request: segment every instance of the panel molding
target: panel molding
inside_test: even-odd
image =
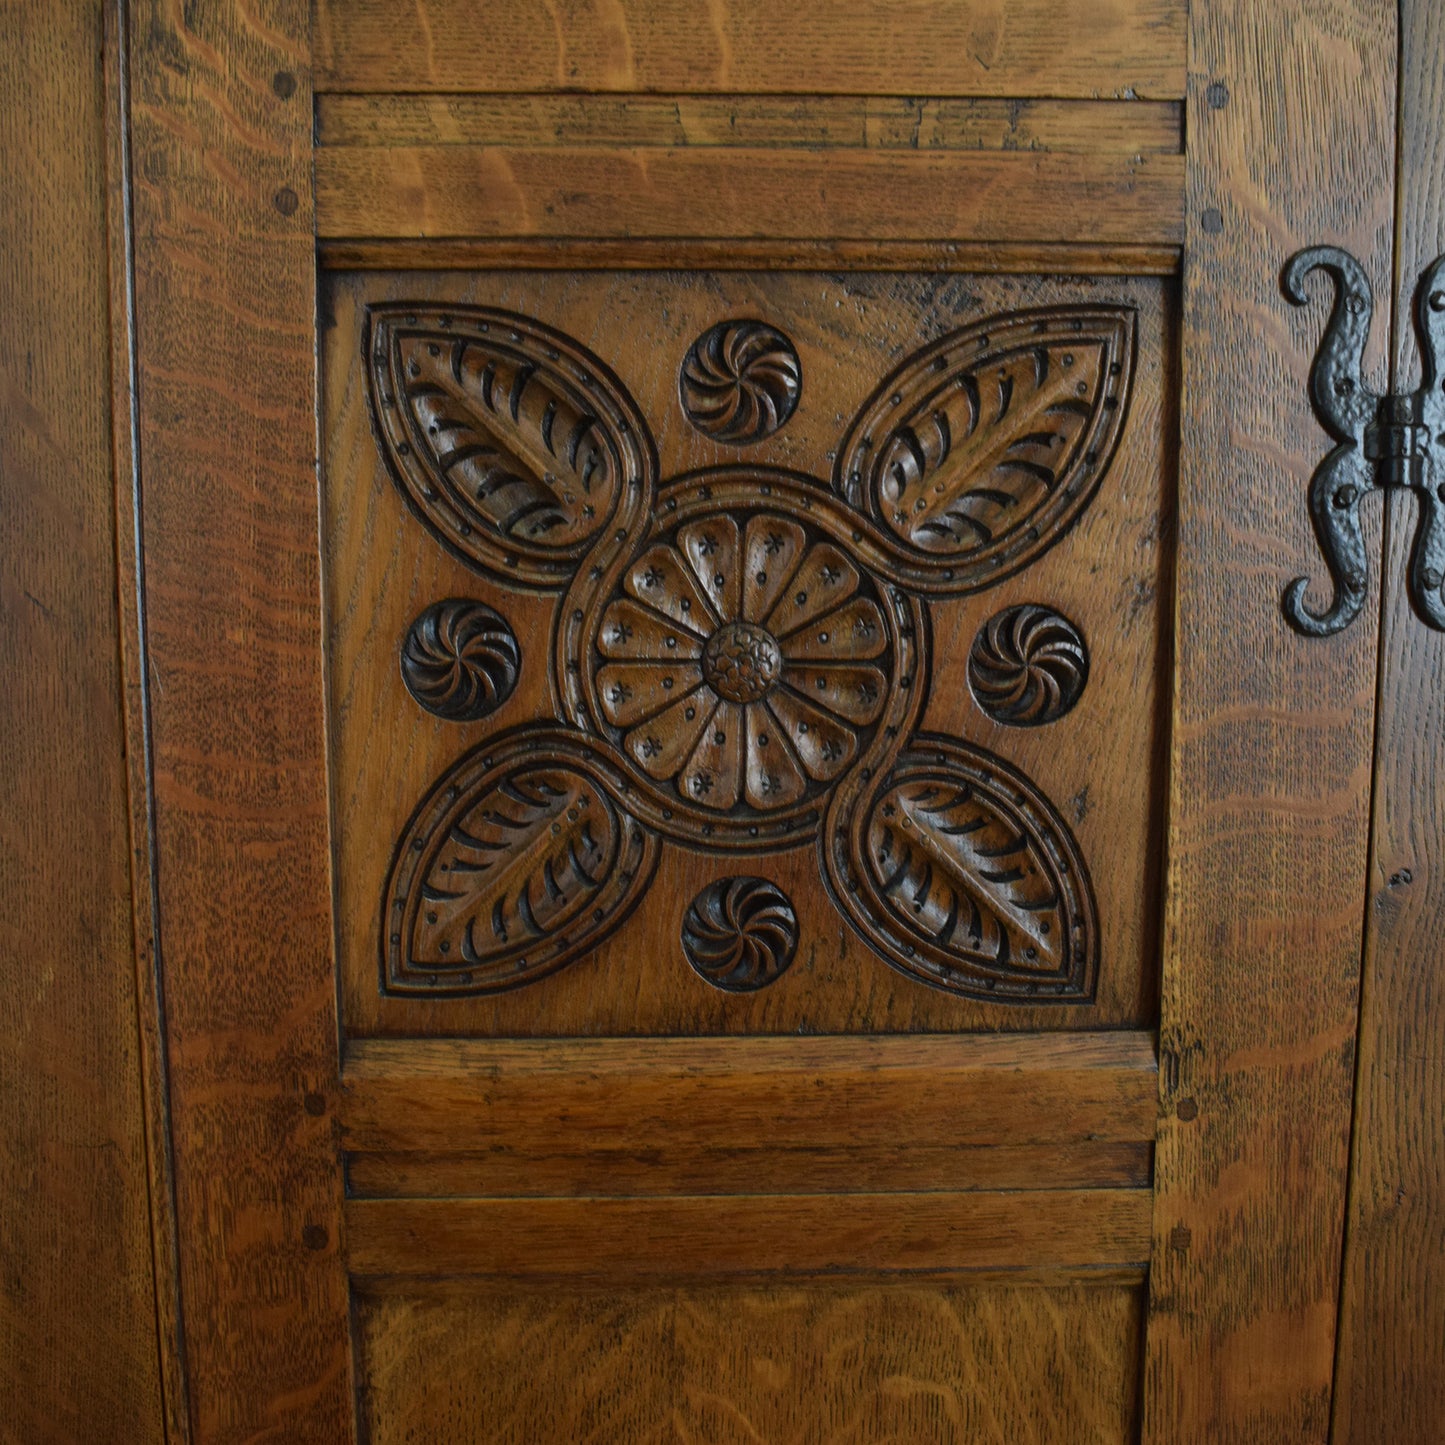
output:
[[[1150,1192],[1147,1188],[903,1194],[775,1195],[605,1199],[452,1199],[349,1200],[346,1209],[349,1266],[354,1276],[455,1275],[628,1282],[896,1275],[937,1279],[972,1271],[1037,1271],[1057,1279],[1059,1271],[1110,1269],[1114,1278],[1142,1278],[1149,1249]]]

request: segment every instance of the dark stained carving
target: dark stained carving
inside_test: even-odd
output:
[[[839,903],[862,935],[900,970],[951,991],[979,998],[1020,997],[1081,1001],[1092,998],[1098,947],[1094,905],[1082,859],[1064,821],[1025,777],[990,753],[957,740],[920,736],[876,786],[840,793],[826,824],[824,864]]]
[[[410,626],[401,651],[401,671],[406,686],[421,707],[448,721],[469,722],[487,717],[505,702],[516,686],[521,660],[517,639],[505,618],[484,603],[462,599],[451,599],[430,605]]]
[[[717,508],[652,540],[627,570],[603,611],[592,660],[600,711],[609,733],[646,777],[710,811],[771,813],[817,797],[856,758],[883,712],[894,682],[891,632],[876,584],[837,542],[779,509],[760,508],[755,484],[751,509]]]
[[[989,585],[1022,567],[1057,540],[1087,504],[1102,478],[1120,434],[1130,393],[1135,345],[1135,315],[1128,307],[1058,307],[994,317],[957,331],[908,358],[884,383],[848,430],[835,471],[835,489],[894,535],[914,562],[928,566],[959,592]]]
[[[1089,661],[1083,637],[1073,623],[1057,612],[1038,604],[1020,604],[996,614],[978,631],[968,658],[968,678],[979,708],[996,721],[1016,726],[1035,726],[1058,720],[1075,705],[1087,684]]]
[[[657,857],[657,839],[620,806],[585,739],[546,728],[524,728],[466,756],[432,788],[401,838],[386,893],[382,979],[389,992],[486,993],[512,988],[552,973],[597,945],[621,923],[649,882]]]
[[[681,937],[685,958],[700,976],[715,987],[730,992],[753,992],[775,981],[792,962],[798,941],[797,919],[788,896],[773,883],[757,877],[743,876],[718,879],[698,893],[683,919]]]
[[[368,350],[372,408],[383,450],[412,509],[445,545],[464,559],[511,582],[545,587],[564,586],[595,540],[620,514],[627,520],[639,514],[655,478],[655,463],[646,427],[627,393],[598,358],[564,335],[521,316],[486,308],[427,309],[377,305],[368,311]]]
[[[913,979],[981,999],[1090,1000],[1099,942],[1085,867],[1066,825],[1026,778],[982,748],[917,733],[931,674],[927,596],[962,594],[994,583],[1056,541],[1096,491],[1123,425],[1133,365],[1134,319],[1130,309],[1080,305],[992,318],[923,349],[897,370],[849,429],[831,493],[812,477],[769,466],[723,466],[657,485],[654,443],[624,389],[595,356],[535,321],[483,309],[374,308],[369,356],[378,433],[404,492],[430,529],[469,562],[512,580],[559,589],[550,661],[559,717],[512,730],[467,753],[433,786],[400,839],[384,903],[383,989],[410,994],[488,993],[529,983],[581,957],[618,929],[649,883],[663,837],[708,853],[765,852],[818,840],[822,871],[844,915],[881,956]],[[1001,611],[977,635],[967,668],[976,699],[992,718],[1018,726],[1053,721],[1077,702],[1089,665],[1079,629],[1051,609],[1026,604]],[[426,609],[403,644],[402,671],[417,701],[442,717],[482,718],[510,694],[521,658],[505,620],[481,605],[452,599]],[[758,322],[731,322],[699,337],[681,377],[684,403],[712,387],[711,404],[688,407],[695,425],[724,440],[755,440],[786,420],[797,400],[797,356],[782,335]],[[686,913],[681,936],[690,965],[717,988],[744,992],[771,983],[790,963],[799,939],[790,900],[765,879],[727,877],[704,889]]]
[[[683,362],[679,377],[679,392],[683,410],[694,428],[715,440],[742,446],[757,442],[778,431],[794,413],[801,394],[801,368],[797,353],[787,335],[764,323],[747,320],[730,320],[713,326],[694,341]]]

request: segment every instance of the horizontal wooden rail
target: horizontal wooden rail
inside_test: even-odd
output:
[[[847,270],[1068,275],[1172,276],[1178,274],[1181,254],[1178,246],[1155,246],[985,242],[755,241],[751,240],[465,239],[324,239],[318,246],[319,261],[330,270],[653,270],[660,269],[828,271]]]
[[[999,150],[1178,154],[1182,149],[1182,102],[1068,101],[976,97],[661,95],[322,95],[316,100],[316,142],[322,147],[464,145],[562,147],[800,147],[908,150]]]
[[[572,1154],[539,1141],[531,1148],[497,1147],[484,1151],[356,1153],[346,1155],[348,1194],[357,1198],[496,1196],[519,1197],[639,1196],[672,1194],[833,1193],[939,1190],[949,1191],[1054,1188],[1146,1188],[1151,1183],[1153,1146],[1143,1141],[1081,1141],[1067,1144],[979,1145],[961,1147],[896,1145],[797,1147],[708,1148],[676,1136],[661,1146],[633,1150],[595,1149]]]
[[[317,91],[472,91],[486,93],[566,91],[792,93],[802,84],[826,93],[1078,97],[1179,99],[1185,84],[1187,0],[904,0],[881,7],[870,0],[731,0],[583,0],[552,8],[530,0],[493,0],[482,10],[469,0],[317,0],[314,22],[315,84]]]
[[[1153,1037],[1140,1031],[1083,1034],[559,1041],[363,1040],[348,1045],[342,1075],[342,1140],[346,1150],[362,1152],[464,1152],[501,1148],[533,1153],[539,1139],[555,1154],[688,1148],[699,1150],[942,1147],[1151,1141],[1155,1132],[1157,1084]]]
[[[468,145],[364,146],[319,147],[315,157],[317,235],[327,238],[562,237],[666,238],[671,237],[759,238],[826,236],[840,239],[985,241],[1176,245],[1183,239],[1183,157],[1176,155],[1013,151],[813,150],[713,147],[478,146]]]
[[[346,1207],[348,1269],[355,1275],[475,1275],[643,1280],[896,1273],[932,1275],[971,1270],[1098,1268],[1142,1269],[1150,1244],[1151,1194],[1147,1189],[1111,1190],[588,1199],[351,1200]]]

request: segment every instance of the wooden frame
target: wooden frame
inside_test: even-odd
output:
[[[345,1439],[352,1406],[344,1231],[365,1242],[382,1201],[342,1211],[335,1124],[340,1066],[334,993],[316,536],[315,227],[309,6],[280,0],[263,27],[228,5],[194,18],[138,5],[127,15],[134,362],[139,634],[129,692],[132,742],[150,742],[154,863],[191,1435],[200,1442],[272,1431],[296,1441]],[[1301,398],[1312,333],[1297,319],[1291,344],[1258,345],[1258,334],[1279,336],[1278,265],[1294,246],[1330,239],[1366,257],[1380,289],[1389,272],[1393,171],[1394,13],[1379,0],[1330,7],[1199,0],[1189,23],[1190,149],[1184,160],[1184,374],[1174,762],[1145,1433],[1150,1442],[1325,1439],[1342,1228],[1368,803],[1375,641],[1362,627],[1320,647],[1282,631],[1276,597],[1310,547],[1300,496],[1320,443]],[[365,87],[337,77],[339,8],[322,6],[315,58],[336,89]],[[370,44],[372,85],[410,63],[404,48]],[[1148,39],[1182,35],[1183,7],[1157,0]],[[694,82],[667,54],[643,75],[653,89]],[[1120,65],[1119,84],[1145,74],[1173,87],[1179,68]],[[911,242],[949,242],[951,212]],[[637,83],[609,60],[598,90]],[[1259,83],[1287,75],[1291,107]],[[1172,219],[1146,242],[1169,245],[1179,234]],[[373,23],[378,7],[356,6],[355,25]],[[1075,95],[1078,83],[1058,75],[1053,93]],[[1005,64],[990,93],[1008,94]]]

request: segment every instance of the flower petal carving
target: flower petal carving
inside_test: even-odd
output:
[[[465,756],[431,789],[400,840],[387,889],[382,988],[389,993],[482,994],[514,988],[550,974],[596,946],[620,924],[646,888],[657,859],[657,838],[617,804],[604,767],[595,765],[586,740],[554,729],[530,728]]]
[[[924,736],[916,740],[879,784],[829,812],[823,862],[839,902],[866,939],[900,970],[952,992],[979,998],[1024,997],[1080,1002],[1092,999],[1098,946],[1095,908],[1083,861],[1067,826],[1028,779],[994,755],[960,741]]]
[[[1126,306],[1060,306],[987,318],[916,352],[890,375],[852,423],[839,454],[833,485],[840,494],[891,533],[916,573],[898,579],[950,592],[975,591],[1017,571],[1058,540],[1086,507],[1109,465],[1127,412],[1134,368],[1136,315]]]
[[[369,395],[376,432],[398,485],[415,513],[442,543],[472,565],[512,582],[553,589],[565,586],[597,537],[620,519],[627,528],[644,512],[655,482],[656,464],[647,427],[625,388],[600,360],[574,340],[534,320],[491,308],[454,307],[442,310],[388,305],[368,309]]]

